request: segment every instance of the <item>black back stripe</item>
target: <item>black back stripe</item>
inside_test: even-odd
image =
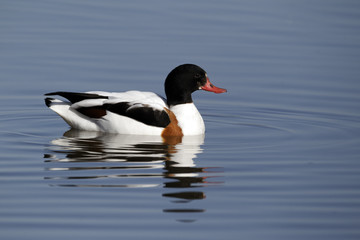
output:
[[[76,109],[77,111],[86,116],[92,118],[100,118],[106,115],[106,110],[101,106],[97,106],[93,107],[84,107]]]
[[[47,107],[51,107],[53,99],[54,100],[56,99],[52,98],[45,98],[45,103]]]
[[[64,92],[58,91],[60,92],[54,92],[45,94],[45,96],[56,95],[58,95],[67,99],[73,104],[80,101],[88,99],[108,99],[108,97],[106,96],[102,96],[97,94],[87,93],[66,92]]]
[[[110,104],[105,104],[102,106],[106,108],[106,110],[107,110],[116,114],[117,114],[128,117],[143,123],[147,125],[158,127],[164,127],[164,128],[170,123],[170,119],[168,115],[165,110],[158,110],[151,107],[147,107],[145,106],[141,107],[137,107],[129,108],[134,105],[131,105],[127,102],[120,102],[122,103]]]

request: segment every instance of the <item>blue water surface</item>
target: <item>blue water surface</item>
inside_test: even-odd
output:
[[[288,1],[277,0],[173,1],[160,0],[150,1],[86,1],[6,0],[0,4],[0,235],[2,239],[270,239],[360,239],[360,1]],[[206,123],[206,137],[185,138],[180,142],[164,142],[157,137],[105,134],[70,130],[66,123],[43,104],[43,93],[55,91],[80,91],[101,90],[108,91],[145,90],[163,94],[163,82],[169,70],[183,63],[194,63],[204,68],[215,85],[228,89],[228,93],[219,95],[201,91],[192,94],[194,101]]]

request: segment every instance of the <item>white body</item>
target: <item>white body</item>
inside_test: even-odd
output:
[[[77,108],[84,107],[98,106],[103,104],[110,103],[128,102],[132,105],[131,108],[147,106],[161,111],[168,108],[173,112],[184,135],[195,135],[204,134],[205,130],[205,126],[202,117],[193,103],[181,104],[172,106],[169,108],[163,98],[154,93],[149,92],[131,91],[120,93],[98,92],[87,92],[109,97],[109,99],[91,99],[85,100],[72,104],[70,102],[53,99],[49,108],[59,114],[72,128],[89,131],[97,131],[124,134],[149,135],[160,135],[165,128],[151,126],[127,117],[111,112],[107,111],[107,114],[101,118],[90,118],[76,111]]]

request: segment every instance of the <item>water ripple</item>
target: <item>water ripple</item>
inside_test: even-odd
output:
[[[109,134],[71,130],[65,133],[63,137],[52,140],[44,155],[45,169],[46,175],[44,179],[50,187],[89,188],[163,188],[168,190],[160,196],[170,199],[178,199],[173,203],[188,203],[188,201],[206,199],[204,191],[194,191],[190,189],[222,184],[222,181],[211,180],[220,176],[221,169],[214,167],[197,167],[195,161],[197,155],[202,153],[202,146],[204,140],[204,136],[163,139],[160,137]],[[203,209],[192,209],[186,207],[182,208],[168,208],[163,210],[164,213],[201,213],[207,211]],[[180,221],[191,222],[195,220],[183,219]],[[174,192],[170,189],[182,189]]]

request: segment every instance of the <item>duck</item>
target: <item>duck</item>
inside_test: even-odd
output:
[[[45,96],[61,96],[64,100],[52,97],[45,97],[45,105],[59,115],[71,128],[79,130],[124,134],[170,136],[183,136],[200,135],[205,133],[205,125],[202,117],[192,100],[192,93],[198,90],[203,90],[219,94],[227,92],[227,90],[213,85],[210,81],[205,70],[194,64],[183,64],[174,68],[167,76],[164,84],[166,99],[158,94],[151,92],[133,90],[124,92],[110,92],[100,91],[78,92],[71,92],[61,91],[46,93]]]

